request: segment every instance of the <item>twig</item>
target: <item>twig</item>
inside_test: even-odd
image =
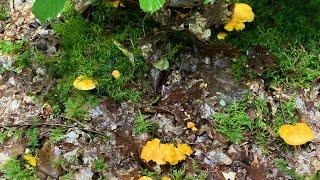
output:
[[[41,123],[35,124],[28,123],[24,124],[20,124],[6,125],[0,125],[0,128],[11,127],[18,127],[35,126],[52,126],[68,128],[77,128],[84,131],[92,133],[97,134],[104,136],[107,136],[104,133],[97,131],[89,129],[84,128],[80,128],[76,126],[67,125],[54,123],[53,124],[47,123]]]

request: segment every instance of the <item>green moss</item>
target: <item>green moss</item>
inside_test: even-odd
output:
[[[16,158],[12,158],[4,163],[4,164],[0,166],[0,171],[5,179],[31,179],[29,180],[37,179],[36,177],[32,175],[33,173],[33,171],[32,170],[24,169],[22,165],[20,163]]]
[[[140,134],[147,133],[152,135],[156,130],[158,126],[157,124],[146,119],[144,115],[140,114],[138,114],[135,119],[134,131],[138,134]]]
[[[274,160],[276,167],[283,173],[291,177],[296,180],[303,180],[304,178],[304,177],[296,173],[295,170],[289,167],[288,166],[287,162],[283,159],[278,158]]]
[[[18,41],[14,42],[2,40],[0,40],[0,52],[6,54],[17,54],[21,52],[24,46],[25,42],[26,41]]]
[[[29,129],[28,129],[26,134],[28,138],[28,146],[33,148],[37,148],[40,144],[39,143],[39,129],[37,128],[31,128]]]
[[[299,118],[299,116],[296,109],[294,98],[293,98],[283,102],[280,102],[280,105],[275,116],[275,120],[273,125],[272,126],[275,133],[278,133],[279,128],[283,125],[286,124],[294,124],[298,122]]]
[[[48,136],[49,138],[46,142],[46,144],[50,144],[48,145],[56,143],[63,139],[65,134],[66,134],[66,129],[60,128],[51,128]]]
[[[3,3],[5,2],[0,2],[1,3],[3,4],[0,4],[0,20],[6,20],[9,16],[9,11],[5,4]]]
[[[254,127],[253,122],[252,122],[247,114],[247,108],[245,104],[240,102],[234,102],[234,103],[227,107],[223,109],[223,112],[213,114],[213,121],[217,123],[217,131],[227,136],[229,140],[233,142],[234,143],[240,143],[243,139],[244,141],[244,130],[247,129],[251,131],[252,131]]]
[[[262,96],[255,97],[251,96],[247,96],[241,101],[236,101],[232,104],[228,106],[223,107],[221,111],[213,114],[213,120],[217,125],[217,131],[227,136],[229,140],[235,143],[240,143],[245,137],[244,133],[247,132],[247,137],[251,139],[259,146],[265,150],[265,152],[268,152],[268,147],[271,142],[274,141],[274,138],[278,138],[278,130],[282,124],[293,124],[297,122],[299,117],[296,110],[294,99],[290,99],[281,103],[278,108],[277,112],[274,117],[269,111],[269,108],[266,99]],[[255,114],[254,119],[249,117],[249,110]]]
[[[256,45],[261,45],[270,49],[271,53],[275,54],[279,60],[274,68],[269,69],[261,75],[263,78],[271,80],[273,85],[278,85],[282,84],[288,87],[302,87],[309,86],[314,79],[320,75],[320,63],[319,58],[320,48],[319,50],[320,43],[319,39],[320,35],[318,32],[320,27],[320,11],[318,11],[319,3],[318,1],[305,1],[302,6],[300,1],[296,1],[288,3],[284,0],[272,2],[268,1],[252,1],[248,0],[243,2],[245,2],[251,5],[255,14],[254,22],[250,23],[246,23],[246,28],[240,32],[233,32],[229,33],[228,40],[245,54]],[[243,66],[240,68],[234,68],[241,78],[241,71],[246,74],[251,72],[244,71],[245,67]]]
[[[89,19],[85,19],[79,14],[75,13],[72,8],[66,8],[65,18],[64,22],[58,21],[53,24],[53,28],[56,34],[61,40],[61,50],[55,56],[47,58],[39,57],[37,61],[46,66],[51,74],[56,78],[59,79],[57,84],[47,97],[51,104],[58,104],[61,110],[66,112],[69,117],[85,118],[89,108],[97,104],[102,97],[107,96],[114,98],[116,100],[126,100],[137,101],[141,93],[130,86],[130,82],[134,81],[139,84],[145,81],[145,76],[147,68],[145,63],[137,48],[137,42],[142,34],[139,26],[132,25],[141,23],[136,14],[128,11],[109,9],[111,8],[101,8],[105,5],[99,1],[99,4],[93,6]],[[80,75],[85,75],[97,81],[97,88],[91,91],[81,92],[73,87],[71,83]],[[135,63],[133,66],[129,60],[113,43],[113,39],[121,43],[131,52],[135,55]],[[120,70],[121,76],[119,79],[115,79],[111,76],[112,70]]]

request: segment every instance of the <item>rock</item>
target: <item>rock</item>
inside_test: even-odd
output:
[[[11,113],[16,112],[18,109],[20,105],[20,101],[19,101],[15,99],[11,101],[8,108],[8,112]]]
[[[4,69],[8,70],[12,70],[13,68],[13,59],[11,57],[7,56],[0,55],[0,63]]]
[[[183,133],[183,128],[180,126],[175,126],[172,121],[174,121],[160,114],[157,114],[159,115],[153,117],[151,120],[152,121],[158,124],[159,128],[158,130],[161,134],[161,131],[164,131],[166,134],[171,133],[175,134],[176,135],[182,135]]]
[[[214,112],[215,112],[213,106],[214,108],[214,106],[206,102],[207,103],[202,104],[201,107],[200,111],[201,117],[201,118],[208,119],[211,117]]]
[[[194,17],[195,20],[190,22],[189,25],[189,29],[195,36],[201,40],[208,41],[210,39],[211,35],[211,29],[206,28],[207,26],[207,19],[201,15],[199,14],[201,13],[196,13]]]
[[[233,162],[230,157],[221,151],[212,151],[208,153],[207,154],[204,160],[204,163],[211,166],[216,165],[224,164],[225,165],[229,165]]]
[[[93,173],[91,169],[87,167],[80,169],[80,171],[76,174],[75,179],[78,180],[91,180],[93,176]]]
[[[72,164],[76,164],[77,158],[79,154],[79,150],[80,152],[79,148],[77,148],[73,149],[73,150],[63,154],[64,159],[68,162],[66,163]]]
[[[97,147],[89,147],[91,146],[84,148],[82,156],[84,157],[82,158],[83,164],[88,165],[92,163],[92,162],[98,158],[98,151]]]
[[[72,131],[68,132],[64,137],[65,139],[64,141],[71,144],[78,145],[79,145],[78,141],[79,135],[78,133],[74,131]]]

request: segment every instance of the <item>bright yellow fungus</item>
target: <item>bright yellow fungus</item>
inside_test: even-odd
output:
[[[171,180],[171,178],[167,176],[164,176],[160,179],[163,180]]]
[[[113,70],[112,73],[112,77],[115,77],[113,78],[118,79],[121,75],[119,71],[117,70]]]
[[[188,122],[187,124],[187,128],[192,129],[192,131],[197,131],[198,130],[195,125],[196,124],[192,122]]]
[[[91,90],[96,88],[96,84],[93,80],[88,78],[84,76],[79,76],[75,81],[74,79],[73,85],[76,89],[83,90]]]
[[[163,165],[167,163],[172,164],[170,165],[175,165],[179,162],[186,159],[186,156],[190,156],[192,153],[192,149],[186,144],[180,144],[176,147],[172,144],[162,144],[159,139],[153,139],[152,141],[148,141],[146,145],[143,148],[140,157],[147,162],[152,161],[156,162],[157,165]]]
[[[36,158],[30,154],[26,154],[22,156],[24,157],[23,158],[27,163],[27,164],[32,166],[35,167],[36,165]]]
[[[298,123],[294,125],[291,125],[287,124],[280,127],[279,132],[280,137],[288,144],[291,145],[296,146],[304,144],[307,142],[312,140],[313,138],[314,140],[314,134],[310,127],[305,123]]]
[[[223,40],[229,35],[225,32],[219,32],[217,35],[217,37],[219,40]]]
[[[143,176],[138,179],[139,180],[151,180],[153,179],[147,176]]]
[[[249,5],[242,3],[235,3],[235,4],[231,18],[227,24],[223,27],[228,31],[233,31],[234,29],[238,31],[241,30],[242,30],[246,27],[245,26],[244,22],[252,22],[254,19],[254,14],[251,7]]]

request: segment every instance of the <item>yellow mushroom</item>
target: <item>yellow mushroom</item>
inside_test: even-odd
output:
[[[296,148],[296,147],[314,139],[314,134],[310,127],[305,123],[298,123],[294,125],[287,124],[280,127],[279,132],[280,137],[284,140],[287,144],[292,145]]]
[[[187,124],[187,128],[188,128],[195,132],[196,131],[198,130],[195,125],[196,124],[192,122],[188,122]]]
[[[118,79],[121,75],[119,71],[117,70],[113,70],[112,73],[112,77],[115,77],[113,78]]]
[[[217,35],[217,37],[219,40],[223,40],[229,35],[225,32],[219,32]]]
[[[178,144],[177,147],[173,146],[175,145],[170,143],[166,144],[162,144],[159,139],[153,139],[152,141],[148,141],[146,145],[143,148],[140,157],[147,162],[152,161],[156,162],[157,165],[163,165],[167,163],[174,165],[178,164],[181,161],[186,159],[186,156],[190,156],[192,152],[192,149],[186,144]]]
[[[229,31],[238,30],[236,31],[242,30],[246,27],[245,26],[244,22],[252,22],[254,19],[254,14],[251,7],[249,5],[242,3],[235,3],[235,4],[231,18],[227,24],[224,27],[225,30]]]
[[[73,85],[76,89],[83,90],[91,90],[96,88],[96,82],[91,79],[86,77],[87,76],[79,76],[75,81],[74,79]]]
[[[139,180],[151,180],[153,179],[147,176],[143,176],[138,179]]]

